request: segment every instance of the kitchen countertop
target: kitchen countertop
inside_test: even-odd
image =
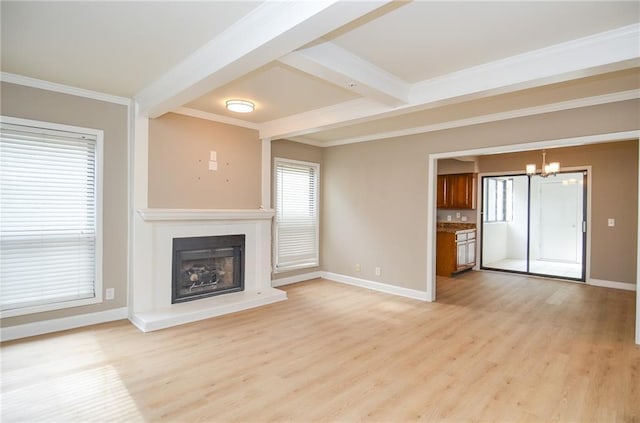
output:
[[[445,232],[454,233],[458,231],[467,230],[471,230],[476,229],[476,224],[474,223],[449,222],[437,222],[437,232]]]

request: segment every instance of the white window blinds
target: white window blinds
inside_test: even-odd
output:
[[[319,245],[318,190],[319,164],[280,159],[278,157],[275,161],[275,207],[276,211],[275,230],[275,271],[281,271],[319,265]]]
[[[21,309],[96,297],[97,197],[96,136],[7,123],[3,122],[0,126],[0,306],[2,311]]]

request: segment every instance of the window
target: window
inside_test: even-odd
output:
[[[319,245],[318,190],[319,164],[275,158],[275,206],[276,214],[275,218],[274,249],[274,263],[276,272],[319,265]]]
[[[512,221],[513,215],[513,178],[500,178],[484,177],[484,203],[483,207],[484,211],[484,222],[503,222]]]
[[[0,122],[0,275],[2,282],[0,289],[0,309],[4,317],[101,302],[100,259],[101,252],[100,209],[100,162],[102,139],[102,131],[3,117]]]

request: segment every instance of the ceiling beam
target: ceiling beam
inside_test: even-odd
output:
[[[335,0],[313,1],[305,2],[292,0],[290,1],[268,1],[263,3],[246,16],[234,24],[138,93],[135,98],[143,115],[156,117],[179,107],[276,59],[348,23],[369,13],[390,2],[390,0],[382,0],[355,2],[346,2]]]
[[[545,85],[640,66],[640,23],[620,28],[477,66],[414,84],[409,92],[409,103],[393,108],[368,99],[353,100],[332,106],[263,123],[260,130],[260,136],[273,139],[311,134],[321,131],[451,104]]]
[[[301,50],[295,51],[279,59],[280,62],[344,88],[349,89],[365,97],[376,100],[393,107],[408,103],[410,84],[390,73],[361,58],[331,42],[325,42]]]
[[[259,124],[235,118],[190,108],[181,107],[171,111],[174,113],[186,116],[227,124],[250,129],[259,130],[260,126]]]
[[[415,84],[410,93],[411,102],[420,104],[489,91],[502,90],[506,92],[592,75],[637,66],[636,59],[640,58],[640,23],[585,37],[484,64]]]

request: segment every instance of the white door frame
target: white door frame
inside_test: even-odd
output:
[[[462,156],[481,155],[500,153],[528,151],[546,148],[553,148],[630,140],[640,141],[640,130],[629,131],[561,139],[548,140],[529,143],[499,146],[429,154],[428,159],[427,214],[427,244],[426,248],[427,258],[426,292],[428,301],[436,301],[436,294],[435,256],[436,246],[436,228],[437,162],[440,159],[453,158]],[[640,290],[636,289],[636,327],[635,342],[640,345]],[[638,249],[636,272],[636,285],[640,277],[640,238],[640,200],[637,205],[638,209]],[[640,199],[640,165],[639,167],[638,179],[639,183],[638,193]],[[587,261],[590,262],[589,251]],[[592,231],[588,230],[588,234]]]

